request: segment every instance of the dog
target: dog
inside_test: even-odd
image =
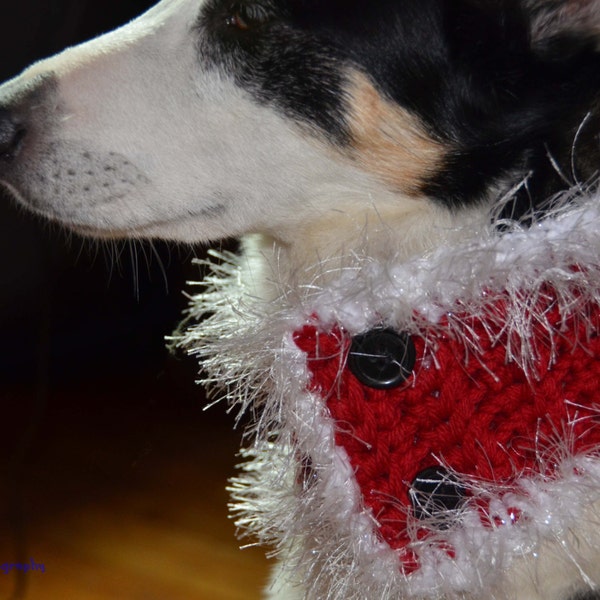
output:
[[[498,235],[513,222],[526,229],[554,210],[551,200],[577,180],[594,190],[600,163],[600,6],[599,0],[163,0],[124,27],[32,65],[24,73],[0,87],[0,183],[28,210],[85,236],[100,238],[158,238],[193,244],[241,236],[245,265],[242,276],[256,301],[270,302],[283,286],[290,291],[311,283],[324,269],[344,269],[357,254],[376,259],[425,257],[441,245],[459,243],[466,229],[486,226],[499,198],[507,199],[493,216]],[[600,592],[566,586],[570,596],[551,596],[557,600],[593,600]],[[293,585],[274,584],[272,598],[302,598],[305,593]],[[518,600],[541,598],[534,584],[519,585],[511,592]]]

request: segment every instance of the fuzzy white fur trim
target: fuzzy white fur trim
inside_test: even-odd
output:
[[[293,331],[316,319],[324,330],[336,324],[354,334],[382,324],[420,335],[435,326],[464,342],[465,352],[478,355],[481,346],[460,315],[478,315],[499,324],[507,334],[506,357],[531,373],[537,357],[534,338],[541,330],[551,341],[556,333],[543,315],[531,311],[549,285],[556,293],[562,316],[586,319],[588,309],[600,302],[600,211],[595,197],[578,197],[528,229],[517,228],[500,234],[491,226],[464,232],[462,244],[440,247],[429,255],[407,261],[376,261],[364,256],[321,285],[318,279],[301,290],[281,290],[280,298],[264,304],[249,296],[241,283],[239,259],[234,255],[222,256],[202,285],[206,289],[192,299],[189,327],[178,342],[200,358],[207,373],[206,380],[241,413],[251,413],[243,471],[232,483],[233,512],[241,529],[287,556],[288,567],[303,584],[305,598],[357,600],[367,598],[560,598],[578,585],[600,586],[599,548],[600,459],[572,453],[567,423],[558,440],[533,440],[542,464],[549,456],[560,465],[555,476],[531,475],[520,478],[510,490],[473,480],[470,484],[473,496],[485,498],[499,526],[483,526],[478,510],[467,507],[462,511],[461,526],[439,531],[422,541],[413,531],[412,547],[418,552],[422,568],[407,577],[400,572],[397,556],[376,534],[376,519],[363,504],[347,455],[335,443],[335,427],[322,398],[306,391],[309,378],[305,357],[292,340]],[[558,561],[563,578],[560,589],[545,590],[544,565]],[[296,480],[301,462],[308,459],[315,475],[302,484]],[[501,297],[509,303],[508,319],[494,312],[494,301]],[[511,517],[514,507],[523,515],[516,522]],[[454,558],[442,549],[449,545],[456,550]],[[543,563],[544,551],[553,557]],[[529,586],[529,595],[518,592]]]

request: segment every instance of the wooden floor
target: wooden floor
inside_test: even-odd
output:
[[[258,600],[269,570],[262,548],[240,550],[232,522],[227,517],[225,483],[233,473],[240,436],[232,431],[233,418],[220,406],[203,413],[201,393],[178,389],[169,376],[142,375],[105,381],[101,378],[57,386],[15,385],[0,390],[2,433],[0,444],[0,600]],[[32,560],[45,567],[45,573],[31,572],[25,577],[15,571],[4,575],[2,564]]]

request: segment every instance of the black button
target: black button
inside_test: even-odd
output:
[[[360,382],[370,387],[380,389],[388,389],[398,386],[411,376],[416,359],[416,351],[411,337],[405,333],[399,333],[391,329],[380,328],[358,335],[353,338],[348,357],[348,367]]]
[[[421,520],[431,518],[446,518],[450,516],[462,506],[466,497],[466,491],[453,474],[443,467],[439,466],[434,466],[421,471],[413,481],[409,490],[409,496],[412,504],[415,517]],[[450,523],[439,522],[438,527],[442,528],[450,525]]]

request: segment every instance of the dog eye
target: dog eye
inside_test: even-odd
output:
[[[226,19],[226,24],[230,27],[234,28],[240,31],[247,31],[257,26],[264,24],[268,19],[268,15],[265,9],[257,5],[239,4],[235,4]]]

